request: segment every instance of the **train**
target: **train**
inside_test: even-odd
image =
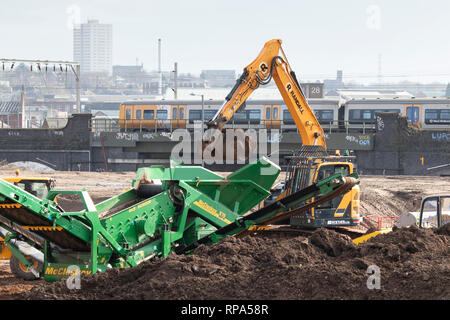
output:
[[[346,100],[339,98],[323,99],[308,99],[309,103],[325,132],[348,131],[369,132],[375,130],[377,112],[395,112],[407,117],[409,123],[425,130],[450,130],[450,98],[437,98],[383,99],[379,98]],[[202,106],[202,101],[192,100],[155,100],[153,101],[134,101],[124,102],[120,106],[118,123],[121,131],[148,131],[171,130],[180,128],[193,130],[195,126],[200,126],[202,120],[207,121],[214,117],[224,102],[217,100],[205,100]],[[297,131],[296,127],[291,114],[282,100],[247,100],[224,128],[259,129],[279,129],[283,131]]]

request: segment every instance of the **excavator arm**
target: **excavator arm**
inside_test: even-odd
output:
[[[227,96],[223,105],[212,119],[207,123],[207,127],[222,130],[223,127],[239,109],[250,95],[261,85],[268,84],[273,78],[292,116],[301,137],[303,145],[314,145],[321,146],[326,150],[326,146],[323,130],[308,103],[296,78],[295,73],[291,70],[281,46],[282,41],[279,39],[274,39],[267,42],[255,60],[247,66],[231,91]],[[281,50],[282,56],[278,56]]]

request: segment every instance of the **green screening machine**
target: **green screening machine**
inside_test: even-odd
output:
[[[256,208],[270,194],[270,190],[281,170],[278,166],[266,158],[262,157],[223,178],[204,167],[173,165],[169,168],[155,166],[139,169],[130,189],[101,203],[94,204],[87,191],[63,191],[51,190],[45,199],[40,199],[12,184],[0,179],[0,237],[5,238],[5,244],[23,267],[37,278],[42,277],[49,282],[69,277],[75,269],[83,274],[90,274],[116,267],[131,267],[157,256],[166,257],[173,251],[179,254],[190,254],[199,244],[209,245],[219,242],[222,238],[240,233],[245,234],[253,226],[262,226],[277,219],[283,219],[311,205],[307,200],[313,197],[320,199],[345,192],[357,182],[357,176],[351,177],[334,176],[312,185],[262,208]],[[85,209],[78,212],[66,212],[56,203],[56,197],[61,194],[79,195]]]

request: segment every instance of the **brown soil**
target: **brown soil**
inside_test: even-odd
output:
[[[279,299],[450,299],[449,232],[448,228],[435,233],[429,230],[399,230],[378,237],[355,248],[346,236],[327,230],[320,230],[308,238],[299,237],[284,239],[273,239],[261,237],[249,237],[242,239],[227,238],[223,243],[210,247],[199,247],[195,254],[188,256],[171,255],[167,260],[155,259],[132,269],[116,269],[83,279],[81,291],[67,293],[64,282],[52,284],[46,283],[42,280],[29,282],[14,278],[9,270],[9,262],[0,260],[0,299],[12,299],[25,292],[20,298],[35,299],[46,298],[107,299]],[[361,176],[361,215],[398,215],[404,212],[417,210],[421,195],[450,191],[450,179],[441,177],[381,176]],[[56,188],[60,190],[80,190],[85,187],[96,203],[122,192],[130,185],[135,173],[109,173],[63,172],[41,173],[23,171],[20,176],[37,177],[50,176],[56,179]],[[369,275],[366,271],[370,264],[377,264],[381,270],[381,290],[368,290],[366,284]],[[61,196],[59,203],[67,211],[81,210],[80,201],[71,196]],[[0,177],[12,176],[12,172],[0,170]]]
[[[396,216],[402,213],[412,211],[418,211],[422,196],[440,193],[448,193],[450,189],[450,179],[443,177],[417,176],[362,176],[360,180],[361,196],[361,215],[365,216],[369,215],[390,216]]]
[[[421,196],[436,193],[448,193],[450,189],[450,180],[445,177],[417,176],[371,176],[363,175],[360,180],[361,194],[361,215],[383,215],[387,216],[398,215],[406,211],[413,211],[418,210]],[[80,190],[84,188],[88,191],[95,203],[99,202],[125,191],[135,176],[135,172],[116,172],[112,173],[98,172],[43,172],[21,171],[20,176],[27,177],[51,177],[56,179],[56,190]],[[77,197],[65,195],[59,196],[60,204],[66,211],[82,209],[82,205]],[[0,170],[0,177],[14,176],[13,170]],[[285,174],[281,173],[276,183],[284,181]],[[223,177],[229,173],[219,172]]]
[[[416,228],[402,229],[377,237],[362,245],[356,247],[349,237],[326,229],[319,229],[309,238],[299,237],[281,240],[277,240],[260,237],[249,237],[242,239],[228,238],[221,243],[211,247],[200,246],[192,256],[178,256],[173,254],[164,260],[159,258],[130,269],[113,269],[82,279],[80,290],[68,290],[64,282],[37,286],[20,297],[27,299],[236,299],[450,299],[450,225],[437,231],[421,230]],[[380,267],[380,289],[368,289],[367,284],[370,275],[366,272],[371,264]]]
[[[10,272],[9,261],[0,261],[0,300],[9,299],[13,299],[18,298],[19,294],[29,291],[33,286],[40,285],[44,285],[44,280],[30,281],[25,281],[17,278]]]

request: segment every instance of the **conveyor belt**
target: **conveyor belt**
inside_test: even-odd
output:
[[[45,218],[36,214],[32,211],[22,206],[15,205],[8,208],[7,204],[14,205],[15,203],[11,201],[0,202],[0,215],[12,222],[16,223],[20,226],[34,227],[45,226],[52,227],[52,222]],[[90,251],[88,244],[63,229],[55,230],[52,228],[42,228],[42,230],[37,230],[29,231],[40,236],[41,237],[54,243],[62,248],[80,251]]]
[[[214,242],[214,237],[235,234],[237,233],[240,238],[253,232],[248,230],[241,231],[246,221],[253,221],[258,226],[262,226],[283,220],[293,215],[317,206],[335,197],[347,192],[357,183],[357,180],[351,177],[345,177],[345,182],[337,187],[329,194],[318,198],[313,202],[305,205],[301,207],[278,213],[281,210],[294,206],[298,200],[310,195],[311,197],[321,191],[317,183],[296,192],[269,205],[248,215],[244,216],[240,219],[202,238],[189,246],[179,248],[176,253],[183,253],[188,252],[203,244],[209,244]]]

